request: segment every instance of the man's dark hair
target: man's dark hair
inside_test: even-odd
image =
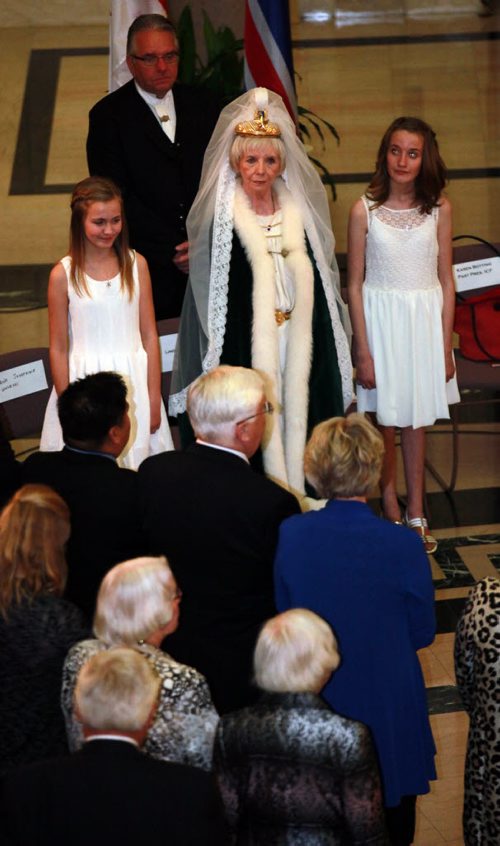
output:
[[[127,388],[121,376],[113,372],[100,372],[72,382],[60,395],[57,403],[59,419],[61,424],[64,442],[70,445],[73,442],[84,443],[90,447],[99,447],[105,440],[109,431],[113,426],[121,424],[127,409]]]
[[[136,34],[141,31],[147,31],[158,30],[172,33],[177,41],[177,36],[175,28],[171,21],[161,14],[144,14],[139,16],[134,20],[129,28],[127,35],[126,52],[127,56],[132,53],[132,43]]]

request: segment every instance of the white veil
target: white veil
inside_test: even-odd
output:
[[[226,106],[220,116],[205,154],[199,190],[187,219],[187,228],[189,244],[190,275],[182,312],[180,331],[174,359],[170,411],[174,416],[185,410],[187,388],[196,377],[219,364],[224,337],[227,305],[227,288],[233,230],[233,204],[236,175],[229,165],[229,154],[235,134],[235,124],[254,118],[256,108],[265,108],[270,122],[278,124],[286,151],[286,168],[282,176],[301,214],[305,229],[323,284],[335,334],[338,361],[343,383],[344,402],[349,404],[352,394],[352,368],[348,343],[343,326],[349,333],[349,321],[346,307],[340,295],[339,273],[334,253],[334,241],[326,192],[319,176],[296,133],[296,128],[280,96],[261,87],[249,91]]]

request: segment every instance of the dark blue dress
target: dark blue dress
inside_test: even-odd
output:
[[[434,762],[435,749],[428,717],[424,682],[416,651],[432,642],[435,634],[434,595],[430,568],[420,538],[410,530],[378,518],[364,502],[333,500],[322,510],[288,518],[281,526],[275,569],[276,603],[280,611],[295,607],[305,607],[317,613],[330,623],[337,636],[342,660],[340,666],[321,694],[338,714],[363,722],[371,728],[381,767],[385,806],[392,807],[399,804],[402,796],[423,794],[429,791],[428,781],[436,777]]]

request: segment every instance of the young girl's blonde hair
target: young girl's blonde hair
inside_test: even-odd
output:
[[[100,177],[88,177],[77,184],[74,189],[71,201],[71,213],[69,254],[71,258],[71,270],[70,281],[78,296],[91,295],[86,282],[84,270],[85,258],[85,245],[84,222],[89,206],[95,202],[108,202],[115,199],[119,200],[122,219],[122,228],[113,245],[118,259],[121,281],[121,290],[127,292],[129,299],[132,299],[134,284],[132,267],[133,263],[129,248],[127,226],[124,214],[123,201],[120,190],[111,180]]]

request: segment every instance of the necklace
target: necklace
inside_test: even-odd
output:
[[[274,197],[274,196],[271,192],[272,204],[272,211],[271,218],[266,228],[269,233],[273,225],[275,225],[274,221],[274,217],[276,213]]]
[[[272,204],[272,212],[269,214],[264,214],[260,213],[253,209],[255,214],[259,220],[259,224],[264,231],[270,232],[272,227],[276,225],[274,218],[276,214],[276,210],[274,196],[275,195],[271,194]],[[267,219],[267,223],[260,222]]]

